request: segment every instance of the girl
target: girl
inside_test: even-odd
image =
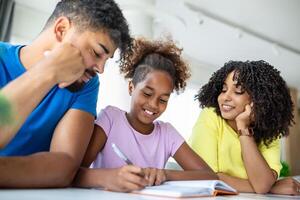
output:
[[[228,183],[241,192],[268,193],[278,177],[281,168],[280,159],[279,137],[288,135],[288,128],[293,122],[293,106],[289,92],[285,82],[280,75],[280,72],[264,61],[249,61],[245,62],[233,61],[227,63],[223,67],[213,74],[208,83],[204,85],[196,96],[200,103],[200,105],[203,109],[193,129],[192,135],[190,139],[192,148],[203,158],[218,175],[220,179]],[[270,192],[280,193],[280,189],[276,189]],[[295,187],[293,194],[298,193]],[[294,184],[298,184],[295,180]]]
[[[75,185],[82,187],[103,187],[110,190],[117,191],[129,191],[141,189],[147,185],[158,185],[167,180],[200,179],[217,179],[217,177],[206,163],[189,147],[181,136],[171,124],[160,121],[155,121],[166,109],[171,93],[175,90],[178,92],[186,87],[186,80],[190,75],[187,65],[182,61],[181,54],[181,50],[170,41],[155,41],[151,42],[144,39],[139,39],[134,42],[133,51],[133,56],[127,56],[121,64],[121,72],[125,74],[125,78],[130,79],[129,84],[129,93],[131,96],[131,107],[129,113],[112,106],[107,107],[101,111],[95,123],[94,133],[83,162],[83,166],[88,167],[93,162],[92,169],[81,168],[75,181]],[[185,171],[167,170],[164,167],[169,157],[173,157]],[[113,151],[112,144],[115,143],[134,165],[128,165]]]

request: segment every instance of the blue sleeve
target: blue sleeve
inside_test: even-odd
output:
[[[95,118],[96,116],[96,109],[98,96],[99,86],[100,85],[98,76],[96,76],[88,82],[81,91],[77,93],[76,99],[72,105],[71,108],[80,110],[85,111],[92,114]]]

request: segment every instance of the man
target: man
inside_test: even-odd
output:
[[[130,51],[131,41],[127,24],[117,4],[112,0],[95,1],[91,0],[62,0],[57,5],[53,13],[48,20],[42,33],[29,46],[14,46],[4,43],[0,43],[0,85],[2,92],[11,102],[15,112],[16,120],[11,126],[0,129],[0,134],[4,135],[0,153],[0,187],[64,187],[70,184],[80,164],[92,133],[94,118],[96,114],[96,106],[99,82],[96,72],[103,73],[105,61],[112,56],[118,47],[121,53],[121,59],[125,51]],[[19,98],[21,92],[23,96]]]

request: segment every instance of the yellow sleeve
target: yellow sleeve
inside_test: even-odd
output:
[[[268,164],[270,168],[276,171],[279,178],[281,168],[280,155],[280,139],[276,139],[278,140],[273,141],[268,147],[262,144],[260,146],[260,151],[262,154],[264,158]]]
[[[193,128],[192,134],[189,140],[191,147],[200,157],[204,159],[207,164],[216,172],[218,172],[219,171],[218,166],[218,158],[217,154],[218,146],[217,138],[218,134],[217,123],[217,119],[216,114],[215,114],[213,109],[210,109],[206,108],[204,109],[203,109],[198,118]]]

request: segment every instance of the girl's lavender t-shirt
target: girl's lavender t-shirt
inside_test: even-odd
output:
[[[124,161],[116,155],[112,148],[112,143],[115,143],[119,148],[129,159],[135,165],[142,167],[149,167],[163,169],[168,159],[175,154],[178,149],[183,143],[184,139],[170,123],[165,123],[161,121],[154,121],[154,129],[152,133],[148,135],[143,135],[132,128],[127,119],[124,111],[112,106],[108,106],[100,112],[96,121],[95,124],[101,127],[107,136],[107,140],[102,152],[98,154],[96,159],[91,166],[93,168],[117,168],[126,165]]]

